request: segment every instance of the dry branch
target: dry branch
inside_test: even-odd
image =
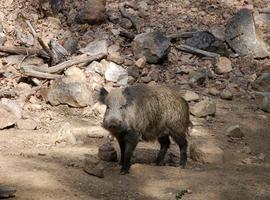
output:
[[[71,66],[83,63],[88,63],[97,60],[99,60],[106,57],[106,54],[99,54],[95,56],[86,56],[88,57],[77,56],[72,59],[51,67],[50,68],[40,69],[41,70],[46,73],[58,73],[62,71],[67,68],[71,67]]]
[[[175,33],[167,35],[167,38],[171,40],[176,40],[180,38],[188,38],[193,37],[194,33],[197,33],[195,32],[178,32],[180,33]]]
[[[26,76],[39,78],[48,79],[56,79],[61,77],[61,75],[53,74],[37,71],[36,70],[37,67],[29,66],[25,66],[20,69],[20,70],[22,74]]]
[[[3,52],[11,54],[26,55],[36,55],[46,58],[48,58],[48,55],[43,50],[35,48],[16,47],[10,46],[0,46],[0,51]]]
[[[213,58],[217,58],[216,59],[220,57],[220,55],[216,53],[206,51],[193,47],[186,45],[180,45],[178,46],[174,46],[178,49],[182,51],[185,51],[193,54],[197,54]]]

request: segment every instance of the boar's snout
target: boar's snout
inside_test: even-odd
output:
[[[118,128],[120,125],[120,121],[116,119],[111,119],[107,120],[109,119],[104,119],[103,123],[103,127],[110,130],[114,130]]]

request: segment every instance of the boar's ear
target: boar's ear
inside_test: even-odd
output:
[[[127,103],[128,105],[131,104],[131,103],[133,99],[132,89],[130,87],[127,87],[123,90],[123,94],[127,100]]]
[[[103,104],[105,104],[105,100],[107,95],[108,95],[108,91],[103,87],[102,87],[99,92],[99,94],[98,101]]]

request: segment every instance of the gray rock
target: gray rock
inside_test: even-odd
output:
[[[107,143],[103,144],[103,145],[99,147],[98,154],[99,158],[104,161],[111,162],[116,162],[117,160],[117,153],[112,144],[110,143]]]
[[[27,130],[35,130],[37,127],[38,126],[36,122],[32,119],[21,119],[17,121],[16,126],[18,129]]]
[[[140,34],[135,37],[132,43],[132,45],[135,57],[138,59],[144,56],[145,56],[147,62],[150,63],[157,63],[166,58],[170,50],[170,40],[160,32],[159,31],[155,31],[153,32]]]
[[[120,25],[122,28],[129,29],[133,26],[132,22],[128,19],[126,18],[122,18],[120,21]]]
[[[257,31],[255,26],[253,17],[252,10],[245,9],[241,9],[238,13],[230,19],[228,21],[226,25],[225,36],[226,41],[232,49],[234,49],[239,55],[243,56],[248,55],[252,55],[256,58],[263,58],[269,56],[268,45],[260,38],[258,34],[255,34],[259,31]]]
[[[215,25],[211,27],[210,26],[209,32],[215,37],[220,40],[224,42],[225,40],[225,27],[223,26]]]
[[[233,95],[228,89],[224,89],[220,94],[220,97],[223,99],[228,100],[232,100],[233,99]]]
[[[5,186],[0,186],[0,198],[6,199],[7,198],[14,197],[16,192],[16,188],[15,187]]]
[[[258,77],[255,81],[251,83],[252,87],[256,90],[262,92],[270,92],[270,73],[263,73],[262,75]]]
[[[232,125],[234,126],[230,126],[227,130],[227,134],[226,134],[228,137],[233,138],[240,139],[244,137],[244,134],[241,129],[239,125]]]
[[[64,43],[64,45],[63,45],[66,50],[71,54],[73,54],[77,51],[78,47],[78,40],[74,37],[69,37]]]
[[[16,123],[17,119],[16,115],[11,112],[4,107],[4,106],[0,104],[0,130],[14,125]]]
[[[270,113],[270,92],[259,92],[255,93],[255,102],[259,109],[260,109],[266,112]]]
[[[194,33],[192,37],[187,39],[185,42],[185,44],[199,49],[206,50],[211,52],[215,52],[220,54],[224,54],[225,47],[222,41],[213,36],[212,34],[206,31],[199,31],[195,33]]]
[[[105,79],[108,81],[114,82],[120,85],[127,85],[128,79],[128,72],[123,68],[119,65],[116,64],[112,62],[111,62],[107,64],[105,75]]]
[[[92,157],[87,157],[87,159],[85,159],[83,167],[83,170],[90,175],[96,176],[96,177],[100,178],[104,178],[104,168],[103,164],[100,160],[100,159],[94,156],[90,156]]]
[[[94,56],[100,54],[106,54],[107,56],[108,52],[108,45],[106,40],[96,40],[90,43],[84,48],[80,49],[80,52],[83,53],[88,54],[86,55]]]
[[[191,114],[192,114],[198,117],[205,117],[209,115],[215,115],[216,109],[216,103],[214,101],[207,99],[206,99],[202,101],[197,103],[190,108],[190,110]]]
[[[83,4],[85,6],[81,9],[80,9],[78,13],[75,17],[75,22],[82,24],[87,23],[91,25],[100,24],[106,21],[106,10],[105,5],[106,7],[106,1],[104,0],[88,0],[87,2]]]
[[[232,71],[232,66],[231,62],[228,58],[224,57],[220,57],[217,63],[216,64],[215,72],[218,74],[222,74],[227,73]]]
[[[127,68],[128,74],[128,75],[134,77],[134,78],[138,78],[139,76],[139,72],[140,74],[139,68],[135,66],[130,66]]]
[[[208,93],[214,96],[218,96],[220,93],[220,91],[214,87],[212,89],[211,87],[208,91]]]
[[[210,140],[202,140],[200,141],[193,141],[191,145],[190,146],[190,158],[195,161],[204,163],[213,164],[222,164],[224,161],[224,152],[221,148],[217,146],[215,142]]]
[[[199,100],[199,95],[196,93],[192,91],[188,90],[187,90],[183,96],[184,99],[189,102],[190,101],[195,101]]]
[[[85,79],[86,79],[83,73],[80,69],[73,67],[74,68],[69,68],[65,73],[66,76],[55,81],[50,87],[47,94],[48,101],[53,105],[66,104],[73,107],[84,107],[92,104],[93,101],[92,96],[92,92],[87,86]]]
[[[206,75],[207,76],[204,72],[194,72],[190,74],[190,83],[192,84],[196,84],[200,85],[204,83],[206,79]]]

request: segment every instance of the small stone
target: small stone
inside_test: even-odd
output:
[[[131,85],[135,83],[136,81],[136,79],[134,77],[130,76],[128,76],[128,84]]]
[[[3,105],[11,112],[19,119],[22,117],[22,108],[17,101],[8,99],[6,98],[2,98],[1,101],[2,105]]]
[[[209,115],[215,115],[216,109],[216,103],[211,100],[207,99],[206,99],[202,101],[197,103],[193,106],[190,109],[191,114],[192,114],[198,117],[205,117]]]
[[[235,126],[231,126],[227,129],[227,133],[226,135],[231,138],[233,138],[240,139],[244,137],[244,134],[241,129],[239,125],[233,125]]]
[[[125,29],[129,29],[133,26],[132,22],[128,19],[126,18],[122,18],[120,22],[120,26]]]
[[[232,66],[231,62],[228,58],[224,57],[220,57],[218,61],[215,66],[216,66],[215,71],[218,74],[224,74],[232,71]]]
[[[124,63],[124,59],[120,54],[119,52],[113,52],[109,54],[107,58],[108,61],[111,61],[119,65],[123,64]]]
[[[253,82],[251,84],[254,89],[261,92],[270,92],[270,73],[264,73],[261,75]]]
[[[251,154],[252,151],[251,151],[250,147],[246,146],[244,146],[241,152],[248,154]]]
[[[0,130],[14,125],[16,123],[17,119],[16,115],[6,109],[0,104]]]
[[[266,155],[263,153],[261,153],[258,155],[258,159],[262,161],[265,161]]]
[[[258,108],[266,112],[270,113],[270,92],[258,92],[256,93],[255,94],[255,102]]]
[[[17,129],[26,130],[35,130],[37,127],[38,126],[36,122],[32,119],[21,119],[17,121],[16,125]]]
[[[208,140],[206,141],[194,141],[190,146],[190,158],[195,161],[204,163],[215,164],[222,164],[224,161],[224,154],[223,150],[216,145],[215,142],[211,141],[212,140]]]
[[[147,62],[150,63],[157,63],[166,58],[168,54],[170,51],[170,40],[164,35],[161,32],[157,31],[153,31],[155,32],[137,34],[132,43],[132,45],[135,57],[138,59],[144,56],[145,56]]]
[[[226,89],[222,91],[220,95],[221,98],[227,100],[232,100],[233,98],[233,94],[227,89]]]
[[[70,79],[74,82],[80,81],[78,82],[84,81],[86,80],[85,76],[82,70],[74,66],[69,68],[64,72],[66,78]]]
[[[77,39],[73,37],[69,37],[69,39],[68,37],[64,43],[63,47],[72,55],[73,54],[77,51],[78,45],[78,41]]]
[[[104,178],[104,167],[102,163],[99,158],[95,157],[96,156],[93,156],[89,157],[84,161],[83,170],[90,175],[96,176],[96,177],[100,178]]]
[[[103,23],[106,19],[106,7],[105,9],[106,4],[106,0],[88,0],[87,2],[83,4],[84,6],[82,9],[81,8],[75,18],[75,22],[82,24],[87,23],[91,25],[99,24]]]
[[[202,72],[193,72],[195,73],[191,73],[190,76],[191,76],[190,83],[192,84],[196,84],[200,85],[204,83],[206,79],[206,74]]]
[[[134,77],[134,78],[138,78],[139,76],[139,72],[140,74],[139,69],[139,68],[135,66],[130,66],[127,68],[128,74],[128,75]]]
[[[196,93],[192,91],[188,91],[190,90],[186,91],[184,95],[183,96],[184,99],[189,102],[191,101],[195,101],[199,100],[199,95]]]
[[[116,162],[117,160],[117,153],[115,149],[114,148],[111,143],[106,143],[101,146],[100,146],[98,151],[98,155],[100,159],[108,162]]]
[[[143,76],[145,77],[141,77],[141,81],[144,83],[149,83],[151,81],[151,77],[147,76]]]
[[[220,93],[220,91],[213,87],[214,88],[210,88],[208,91],[208,93],[214,96],[218,96]]]
[[[80,49],[80,52],[83,53],[88,54],[86,55],[95,56],[100,54],[104,54],[107,55],[108,53],[108,45],[106,40],[96,40],[90,43],[84,48]]]
[[[135,62],[135,64],[138,68],[142,68],[141,69],[145,67],[146,63],[146,59],[144,56],[140,58]]]
[[[87,74],[93,72],[91,73],[95,72],[102,76],[103,76],[106,70],[104,65],[101,65],[103,64],[96,61],[93,61],[91,64],[86,67],[85,72]]]
[[[160,77],[160,73],[159,70],[158,70],[154,68],[155,69],[151,69],[151,71],[149,73],[149,77],[151,77],[151,81],[152,80],[156,82],[159,81]]]
[[[71,130],[72,130],[72,128],[70,124],[71,123],[65,122],[67,123],[64,123],[62,127],[59,129],[56,140],[55,139],[55,143],[67,142],[74,145],[77,144],[77,140],[75,136],[74,135]]]
[[[252,164],[252,159],[250,158],[246,158],[241,161],[243,164]]]
[[[129,59],[125,59],[124,64],[126,66],[132,66],[136,64],[132,61],[134,60]]]

